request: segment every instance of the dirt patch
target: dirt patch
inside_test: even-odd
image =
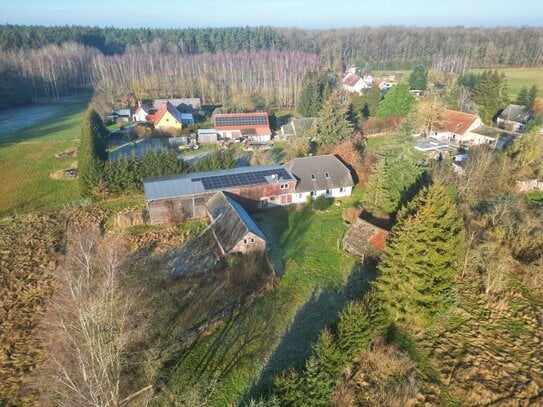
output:
[[[70,180],[76,179],[78,178],[77,165],[77,161],[73,161],[68,168],[62,169],[54,172],[50,174],[50,177],[54,179],[61,180],[72,179]]]
[[[58,159],[62,159],[73,158],[77,157],[77,148],[73,147],[75,148],[70,148],[61,152],[54,154],[54,157]]]

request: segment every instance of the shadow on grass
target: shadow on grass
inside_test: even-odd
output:
[[[245,402],[251,398],[257,398],[261,395],[268,393],[271,389],[274,377],[282,372],[303,367],[311,352],[312,346],[316,341],[319,335],[325,327],[333,326],[337,321],[339,314],[350,301],[363,298],[364,294],[368,289],[375,275],[374,266],[362,266],[356,263],[347,281],[342,287],[326,289],[322,291],[314,290],[309,299],[299,310],[289,328],[282,337],[281,341],[268,361],[258,380],[247,393],[244,398]]]

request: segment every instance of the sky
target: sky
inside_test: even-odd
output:
[[[0,24],[73,25],[168,28],[244,26],[262,26],[313,28],[340,28],[364,26],[398,25],[423,27],[430,26],[479,26],[483,27],[500,26],[543,26],[543,0],[537,0],[362,0],[201,0],[197,1],[183,0],[0,0]]]

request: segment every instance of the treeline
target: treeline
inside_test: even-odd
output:
[[[163,51],[188,54],[270,50],[295,50],[321,55],[325,67],[340,70],[361,56],[375,68],[406,68],[421,62],[442,68],[446,66],[456,70],[465,68],[469,65],[474,67],[521,66],[538,66],[543,64],[543,29],[538,27],[465,28],[461,27],[420,28],[397,26],[390,26],[374,28],[368,27],[334,30],[308,30],[291,28],[249,27],[168,29],[129,28],[123,29],[73,26],[56,27],[1,25],[0,30],[0,49],[7,50],[26,48],[39,48],[49,44],[61,44],[70,40],[96,48],[106,55],[119,54],[134,46],[139,47],[143,44],[151,44]]]
[[[35,49],[51,44],[59,45],[65,42],[76,42],[99,49],[103,54],[110,55],[123,53],[128,47],[155,42],[156,44],[187,54],[267,50],[284,48],[284,42],[279,32],[269,27],[250,27],[166,29],[97,27],[79,26],[56,26],[50,27],[40,26],[0,25],[0,50]]]
[[[207,54],[186,56],[179,53],[175,54],[158,52],[151,50],[127,51],[124,55],[108,56],[100,55],[94,58],[92,66],[94,92],[99,96],[101,104],[115,104],[123,95],[132,94],[139,99],[161,96],[166,97],[182,96],[187,97],[201,97],[205,103],[220,103],[234,95],[246,94],[264,97],[266,105],[295,106],[303,78],[306,72],[320,69],[320,61],[317,55],[296,51],[269,51]]]

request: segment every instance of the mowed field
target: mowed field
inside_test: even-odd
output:
[[[365,268],[356,263],[355,258],[343,251],[341,247],[341,240],[346,230],[340,213],[361,195],[359,189],[353,197],[343,201],[342,206],[333,206],[323,212],[278,208],[263,211],[254,215],[255,220],[266,235],[274,264],[283,264],[282,277],[277,288],[271,293],[228,321],[219,329],[186,352],[168,375],[167,386],[175,394],[184,394],[205,383],[220,378],[222,382],[212,391],[200,389],[211,397],[207,400],[208,405],[225,406],[237,405],[240,401],[259,397],[268,392],[275,376],[288,369],[302,367],[311,350],[311,346],[324,328],[335,323],[340,312],[350,300],[362,298],[373,275],[373,270]],[[156,405],[171,405],[172,400],[166,396],[156,401]]]
[[[539,88],[538,96],[543,97],[543,67],[539,68],[511,68],[497,69],[499,73],[505,73],[508,80],[508,87],[510,99],[514,101],[522,87],[525,86],[529,88],[534,84]],[[481,73],[486,69],[472,69],[471,72]]]
[[[33,117],[29,117],[30,125],[21,125],[20,116],[30,115],[37,110],[30,108],[11,109],[2,113],[2,126],[0,130],[0,173],[2,180],[0,184],[0,217],[12,214],[54,209],[81,198],[76,180],[57,180],[50,177],[51,173],[69,167],[77,158],[54,158],[56,154],[71,148],[75,148],[78,144],[83,113],[88,103],[88,95],[81,95],[66,100],[50,109],[42,109],[38,112],[48,111],[37,122]],[[10,126],[11,117],[14,125]]]

